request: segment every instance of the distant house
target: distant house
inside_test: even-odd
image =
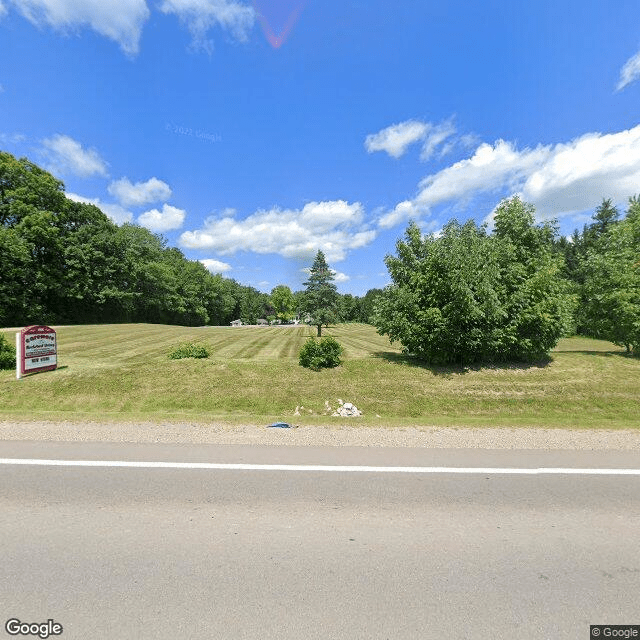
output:
[[[259,318],[261,319],[257,319],[256,324],[259,326],[268,326],[269,322],[265,319]]]
[[[242,325],[242,321],[240,319],[236,319],[238,320],[235,320],[230,323],[232,327],[233,326],[240,326]]]

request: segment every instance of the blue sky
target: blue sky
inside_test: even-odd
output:
[[[203,260],[210,269],[267,292],[280,283],[299,290],[316,251],[321,248],[336,271],[339,290],[360,295],[389,281],[383,261],[412,218],[428,233],[438,231],[449,218],[487,220],[501,199],[517,193],[536,206],[539,218],[558,217],[564,235],[585,224],[603,197],[613,199],[623,211],[628,197],[640,192],[640,24],[637,0],[438,1],[315,0],[0,0],[0,149],[33,160],[63,180],[69,197],[94,202],[118,223],[129,219],[160,233],[192,259]]]

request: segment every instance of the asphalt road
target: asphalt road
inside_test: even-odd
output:
[[[479,473],[386,473],[374,472],[48,466],[0,464],[0,637],[11,637],[3,628],[7,619],[38,623],[51,619],[63,626],[62,638],[279,638],[588,639],[590,624],[640,624],[640,475],[615,475]],[[640,469],[638,452],[510,451],[173,445],[1,442],[0,458],[80,460],[394,466],[514,469],[561,468]]]

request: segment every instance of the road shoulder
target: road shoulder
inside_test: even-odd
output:
[[[144,422],[101,422],[0,420],[0,440],[19,441],[95,442],[165,443],[302,446],[327,447],[394,447],[452,449],[563,450],[596,450],[640,451],[640,430],[512,428],[421,427],[389,428],[343,424],[334,426],[302,426],[295,428],[269,428],[264,424],[233,425],[221,423],[203,424],[187,422],[148,423]]]

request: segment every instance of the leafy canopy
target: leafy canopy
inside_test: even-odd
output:
[[[594,337],[603,338],[636,353],[640,347],[640,199],[636,196],[629,199],[629,206],[625,219],[615,224],[609,225],[588,250],[584,267],[583,308],[585,323]]]
[[[10,370],[16,368],[16,350],[14,345],[8,340],[6,338],[4,334],[0,333],[0,370]]]
[[[550,246],[556,230],[553,224],[535,226],[532,206],[515,197],[502,203],[496,210],[494,234],[488,235],[485,227],[469,221],[463,225],[454,220],[446,224],[439,236],[423,236],[415,222],[409,225],[404,238],[396,243],[397,256],[386,256],[385,261],[393,282],[377,300],[374,321],[379,333],[388,335],[392,342],[399,341],[406,351],[434,364],[467,363],[487,361],[531,360],[545,356],[570,325],[572,302],[559,272],[563,262],[553,254]]]
[[[294,295],[289,287],[285,285],[278,285],[272,289],[270,296],[270,302],[276,313],[277,318],[285,322],[290,320],[293,318],[295,307]]]

